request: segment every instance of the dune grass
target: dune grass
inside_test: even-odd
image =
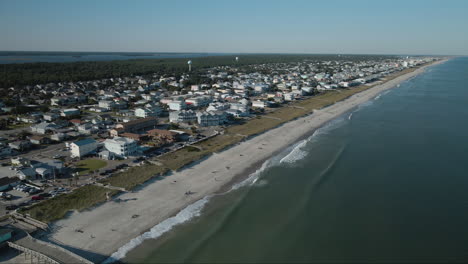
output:
[[[142,166],[130,167],[127,171],[117,173],[108,178],[99,181],[104,184],[108,184],[112,186],[121,187],[127,190],[133,189],[139,185],[155,177],[165,174],[168,170],[167,168],[160,166],[152,164]]]
[[[221,151],[225,148],[237,143],[241,141],[243,138],[235,135],[223,134],[195,144],[191,147],[185,147],[177,151],[163,155],[157,160],[162,163],[168,168],[175,171],[180,169],[185,166],[191,163],[201,159],[215,152]],[[200,151],[192,151],[195,145]]]
[[[98,204],[99,203],[106,201],[106,194],[108,191],[111,196],[116,194],[119,191],[107,189],[109,188],[92,185],[88,185],[79,188],[70,193],[57,196],[46,201],[34,205],[29,208],[20,210],[20,213],[25,213],[38,220],[45,222],[51,222],[63,218],[69,211],[74,210],[80,211]]]

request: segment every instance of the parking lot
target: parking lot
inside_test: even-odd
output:
[[[45,199],[53,197],[60,194],[65,193],[70,191],[70,189],[63,187],[54,187],[48,184],[44,184],[42,187],[33,185],[29,183],[21,183],[9,190],[8,191],[0,192],[1,197],[0,206],[0,214],[4,216],[7,212],[23,207],[28,206]]]

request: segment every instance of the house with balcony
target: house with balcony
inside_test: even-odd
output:
[[[135,140],[131,139],[132,138],[120,137],[115,137],[111,139],[106,139],[104,142],[104,146],[106,150],[110,152],[113,156],[126,159],[127,158],[131,156],[134,156],[138,154],[138,146]]]
[[[195,111],[191,110],[182,110],[180,111],[174,111],[169,113],[169,121],[173,123],[185,123],[196,122],[197,120],[197,116]]]
[[[204,127],[207,126],[216,126],[224,124],[227,120],[227,117],[225,112],[218,111],[214,112],[210,112],[200,111],[202,112],[197,112],[197,120],[199,125]]]

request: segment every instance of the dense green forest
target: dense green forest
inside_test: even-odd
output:
[[[143,75],[152,73],[163,74],[180,74],[188,71],[187,58],[171,58],[169,59],[142,59],[115,61],[83,62],[49,63],[38,63],[8,64],[0,65],[1,72],[0,77],[0,88],[6,88],[14,86],[19,87],[25,85],[43,84],[53,82],[84,81],[114,77],[121,77],[139,75]],[[196,58],[192,59],[192,67],[194,71],[209,67],[228,65],[237,65],[242,66],[255,64],[270,63],[293,62],[307,60],[347,60],[349,61],[390,58],[390,56],[360,55],[292,55],[267,54],[263,55],[241,55],[238,62],[235,61],[235,56],[212,56]]]

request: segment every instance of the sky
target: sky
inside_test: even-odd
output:
[[[442,1],[420,0],[342,0],[322,1],[308,0],[166,0],[29,0],[0,0],[0,51],[76,51],[131,52],[191,52],[246,53],[318,53],[361,54],[409,54],[468,55],[468,0],[446,0]]]

